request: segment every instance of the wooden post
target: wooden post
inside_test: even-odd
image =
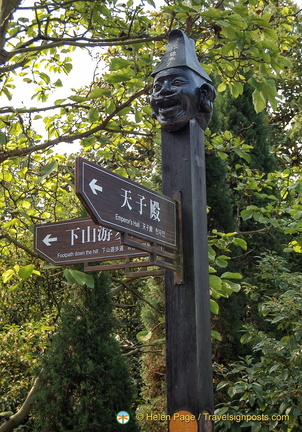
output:
[[[184,278],[183,283],[179,285],[175,284],[173,271],[167,270],[165,278],[166,302],[167,372],[167,392],[168,414],[172,417],[174,413],[181,411],[187,411],[195,415],[198,420],[198,432],[209,432],[214,430],[213,423],[206,414],[214,414],[211,344],[209,285],[207,234],[205,163],[204,148],[204,132],[194,118],[187,126],[176,132],[162,131],[162,159],[163,193],[171,197],[174,192],[180,191],[182,210],[182,225],[184,268]],[[170,426],[173,431],[179,430],[194,431],[188,424],[185,429]]]

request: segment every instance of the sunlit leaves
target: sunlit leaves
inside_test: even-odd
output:
[[[34,265],[30,264],[23,267],[21,267],[17,264],[15,265],[14,265],[13,269],[9,269],[2,274],[2,279],[4,284],[8,283],[12,278],[16,283],[16,279],[19,282],[9,287],[9,291],[12,291],[19,287],[21,281],[30,277],[34,274],[36,275],[40,275],[40,272],[36,269]]]
[[[46,314],[39,322],[25,322],[20,325],[12,323],[2,324],[0,336],[1,346],[0,367],[2,372],[0,376],[1,396],[1,400],[2,406],[14,406],[16,401],[23,401],[26,397],[29,388],[27,376],[33,374],[39,363],[40,357],[49,343],[48,338],[49,333],[53,331],[55,327],[51,325],[52,319],[51,315]],[[13,292],[14,296],[16,296],[16,292]]]
[[[269,102],[275,109],[276,105],[276,89],[272,78],[286,68],[289,63],[283,54],[296,42],[292,35],[292,22],[290,18],[286,27],[280,27],[276,9],[272,14],[272,8],[264,8],[262,12],[251,5],[247,6],[239,3],[231,9],[217,9],[212,7],[202,13],[203,17],[212,22],[217,32],[217,40],[220,48],[216,50],[212,43],[208,44],[209,53],[215,53],[217,62],[212,64],[213,69],[219,69],[222,80],[218,86],[218,91],[223,91],[228,87],[235,98],[242,93],[242,85],[246,80],[248,76],[254,76],[248,80],[255,88],[253,100],[256,112],[262,112]],[[279,45],[283,47],[280,51]]]

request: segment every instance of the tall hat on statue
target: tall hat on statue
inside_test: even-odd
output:
[[[184,32],[179,29],[177,29],[170,32],[168,40],[168,43],[165,54],[160,62],[150,75],[154,77],[158,73],[166,69],[180,67],[186,67],[192,70],[200,76],[207,81],[211,83],[212,81],[211,79],[200,64],[197,58],[195,50],[195,45],[193,39],[188,38]]]

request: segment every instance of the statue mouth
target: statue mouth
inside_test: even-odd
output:
[[[190,103],[190,97],[181,90],[180,90],[170,94],[165,94],[153,93],[150,98],[151,106],[153,110],[152,116],[157,119],[160,123],[163,129],[170,131],[175,131],[179,129],[185,125],[191,118]]]
[[[181,116],[184,111],[183,105],[180,99],[178,98],[162,98],[161,100],[157,100],[156,103],[159,115],[163,117],[170,118]]]
[[[176,106],[174,105],[170,107],[163,107],[159,108],[159,114],[163,117],[174,117],[177,115],[179,116],[183,112],[181,104]]]

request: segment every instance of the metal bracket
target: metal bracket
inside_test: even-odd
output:
[[[151,265],[159,266],[165,269],[174,271],[175,284],[179,285],[183,283],[183,249],[182,226],[182,217],[181,194],[179,190],[178,192],[174,192],[172,197],[177,203],[177,228],[178,232],[177,239],[177,246],[174,250],[173,248],[159,245],[155,242],[147,242],[126,233],[121,233],[121,243],[146,252],[150,255],[150,261]]]
[[[153,276],[160,276],[164,274],[163,270],[154,269],[154,262],[153,264],[149,259],[142,261],[131,261],[131,258],[127,257],[123,262],[111,263],[113,262],[107,262],[103,264],[91,265],[90,266],[88,262],[84,264],[84,272],[90,272],[110,270],[118,270],[122,269],[125,270],[125,275],[128,279],[140,277]],[[149,267],[153,267],[153,268],[142,271],[144,270],[141,269]],[[134,270],[139,269],[141,270]]]

